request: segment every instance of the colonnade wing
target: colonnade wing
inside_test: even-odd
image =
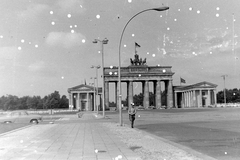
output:
[[[209,82],[204,81],[204,82],[197,83],[192,85],[182,86],[175,86],[174,89],[174,100],[176,108],[186,108],[195,107],[195,108],[212,106],[216,106],[217,101],[216,98],[216,89],[217,85]]]

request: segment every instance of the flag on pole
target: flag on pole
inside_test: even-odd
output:
[[[135,42],[135,54],[137,54],[137,52],[136,48],[141,47],[138,43]]]
[[[180,83],[186,83],[185,79],[184,79],[180,77]]]
[[[135,42],[135,47],[142,47],[137,43]]]

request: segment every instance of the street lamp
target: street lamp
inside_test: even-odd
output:
[[[96,103],[96,90],[95,81],[96,77],[92,77],[89,79],[93,79],[93,83],[92,83],[94,87],[94,110],[95,112],[97,107],[95,106],[97,106]]]
[[[128,21],[124,27],[120,38],[119,47],[119,59],[118,74],[118,95],[119,101],[118,99],[119,106],[118,104],[119,110],[119,116],[120,126],[122,126],[122,104],[121,100],[122,102],[121,87],[121,45],[124,32],[126,28],[130,21],[138,15],[144,12],[153,10],[156,11],[164,11],[169,9],[169,7],[165,6],[161,6],[163,7],[155,8],[147,9],[139,12],[136,14],[130,19]]]
[[[104,73],[104,44],[107,44],[108,43],[108,39],[106,38],[102,40],[96,39],[94,39],[93,43],[99,43],[97,42],[101,43],[102,60],[102,79],[103,77],[102,86],[102,101],[103,113],[103,117],[105,117],[105,88]]]
[[[223,77],[224,83],[224,98],[225,108],[226,106],[226,92],[225,83],[225,79],[227,76],[228,75],[223,75],[220,77]]]
[[[92,65],[91,68],[96,68],[96,82],[97,80],[96,85],[96,98],[98,95],[98,70],[100,67],[100,65],[96,66]],[[97,103],[95,103],[96,105],[97,113],[98,115],[98,109],[99,111]]]

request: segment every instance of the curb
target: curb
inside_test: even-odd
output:
[[[20,128],[16,128],[18,129],[13,130],[0,134],[0,137],[4,136],[8,134],[16,132],[20,130],[21,130],[32,127],[34,125],[28,125]]]

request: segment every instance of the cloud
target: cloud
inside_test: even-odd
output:
[[[63,46],[65,48],[70,48],[76,46],[78,46],[82,44],[82,40],[85,39],[85,35],[84,37],[81,33],[73,33],[57,32],[50,32],[47,37],[46,39],[46,43],[49,45],[54,46]]]
[[[68,13],[82,13],[86,10],[83,5],[83,0],[59,0],[57,4],[57,7],[59,7],[59,9],[61,12]]]
[[[28,70],[32,73],[34,73],[34,76],[37,75],[41,77],[53,77],[57,76],[58,72],[49,67],[47,67],[47,64],[43,61],[38,61],[34,63],[33,63],[28,66]]]
[[[33,71],[34,72],[43,70],[45,67],[45,63],[43,61],[39,61],[34,63],[30,65],[29,65],[28,69],[30,70],[28,71]]]
[[[12,46],[8,46],[6,47],[1,47],[0,50],[0,58],[1,62],[3,60],[13,60],[16,55],[16,54],[20,52],[17,48],[18,47]]]
[[[18,17],[21,19],[25,19],[23,20],[35,18],[42,14],[44,12],[48,10],[49,10],[49,6],[44,4],[31,4],[29,5],[28,5],[26,10],[21,11],[18,13]]]

